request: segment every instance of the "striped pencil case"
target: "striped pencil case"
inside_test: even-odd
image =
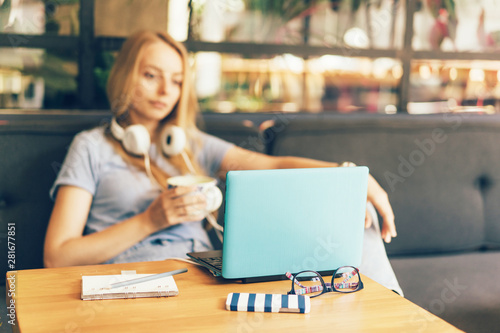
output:
[[[226,302],[226,309],[232,311],[264,312],[278,312],[301,313],[310,313],[310,300],[309,296],[301,295],[264,294],[262,293],[229,293]]]

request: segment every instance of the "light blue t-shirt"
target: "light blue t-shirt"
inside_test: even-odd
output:
[[[99,127],[82,132],[75,136],[56,180],[50,191],[50,195],[53,200],[60,185],[73,185],[86,190],[92,194],[93,198],[84,233],[88,234],[101,231],[119,222],[134,216],[146,210],[152,202],[160,193],[160,189],[152,183],[145,172],[126,162],[115,150],[105,135],[105,127]],[[224,156],[233,144],[200,131],[201,147],[192,146],[198,162],[208,175],[215,177]],[[211,247],[208,236],[203,227],[201,221],[194,221],[180,224],[160,231],[147,237],[142,243],[159,243],[167,241],[191,241],[196,244],[200,242],[207,248]],[[150,151],[150,158],[159,167],[171,176],[180,175],[179,171],[173,166],[157,150],[156,145],[152,144]]]

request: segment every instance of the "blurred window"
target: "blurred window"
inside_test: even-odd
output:
[[[139,30],[146,29],[167,31],[168,15],[168,0],[97,0],[94,5],[94,23],[96,36],[105,36],[126,37]],[[175,2],[180,0],[170,1]]]
[[[3,0],[0,6],[0,33],[7,33],[25,34],[36,35],[47,34],[58,35],[79,35],[79,11],[80,5],[78,0]]]
[[[478,0],[474,1],[468,0],[445,0],[425,1],[419,0],[417,4],[417,9],[414,15],[414,33],[412,46],[416,50],[437,50],[453,52],[471,52],[498,51],[500,47],[500,0]]]
[[[310,112],[319,112],[323,111],[347,113],[356,112],[383,113],[395,113],[397,101],[397,89],[402,73],[400,61],[388,58],[353,58],[330,55],[326,55],[305,60],[290,54],[258,59],[247,59],[236,55],[200,52],[193,56],[195,66],[197,94],[203,111],[220,112],[268,112],[272,111],[293,112],[303,111]]]
[[[410,100],[408,111],[415,114],[449,112],[472,112],[484,114],[500,113],[500,62],[494,61],[427,60],[415,61],[412,65],[410,80]]]
[[[186,19],[189,27],[189,38],[204,41],[221,42],[225,41],[234,42],[284,44],[301,45],[305,43],[312,46],[353,47],[383,49],[402,48],[404,28],[404,6],[401,1],[386,0],[372,1],[350,1],[332,0],[286,1],[282,0],[268,1],[246,0],[216,1],[204,0],[191,0],[191,15]],[[187,0],[177,0],[171,6],[170,18],[184,18]],[[177,35],[176,26],[168,27],[172,35]],[[184,35],[179,31],[179,37]]]
[[[317,0],[300,1],[218,0],[0,0],[0,108],[82,108],[105,109],[109,107],[106,97],[106,82],[117,51],[126,37],[141,29],[167,31],[176,39],[185,43],[191,55],[196,91],[202,110],[209,112],[301,111],[310,112],[426,113],[455,111],[473,107],[490,112],[500,111],[499,60],[494,56],[500,45],[500,0],[375,0],[371,1]],[[413,10],[413,26],[408,30],[407,10]]]
[[[0,108],[12,108],[35,109],[45,108],[49,109],[72,108],[78,108],[77,82],[78,68],[76,51],[55,51],[39,49],[19,48],[0,48]]]

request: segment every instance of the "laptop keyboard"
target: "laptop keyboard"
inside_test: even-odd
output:
[[[220,270],[222,270],[222,257],[208,257],[204,258],[199,258],[197,259],[203,261],[216,268]]]

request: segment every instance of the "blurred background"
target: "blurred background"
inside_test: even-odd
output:
[[[486,114],[500,113],[500,0],[276,0],[270,1],[242,0],[0,0],[0,108],[35,111],[43,109],[80,110],[100,110],[109,108],[105,93],[106,81],[115,56],[125,38],[137,30],[150,29],[167,31],[189,49],[197,95],[203,112],[229,113],[236,112],[264,112],[411,113],[472,112]]]

